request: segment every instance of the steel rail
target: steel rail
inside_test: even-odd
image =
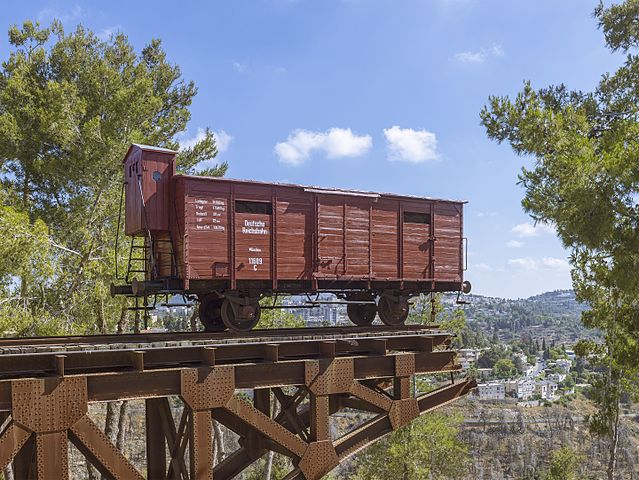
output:
[[[134,343],[139,344],[165,342],[202,341],[230,341],[237,342],[241,341],[274,338],[304,338],[321,336],[336,337],[347,335],[380,334],[402,334],[439,332],[437,326],[411,325],[404,325],[395,327],[382,325],[375,325],[368,327],[346,326],[266,329],[258,329],[238,334],[231,333],[227,331],[221,332],[155,332],[115,334],[81,335],[26,337],[10,337],[0,338],[0,349],[22,346],[85,345],[100,345]]]

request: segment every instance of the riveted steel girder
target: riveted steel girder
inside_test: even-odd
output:
[[[290,457],[294,467],[287,479],[320,479],[346,458],[422,414],[451,402],[475,388],[474,379],[461,380],[415,398],[410,389],[412,375],[460,371],[455,352],[448,349],[451,338],[443,333],[352,338],[347,341],[316,338],[290,341],[152,348],[133,347],[122,350],[91,350],[61,354],[43,353],[0,354],[0,410],[6,420],[0,436],[0,469],[11,463],[16,473],[28,479],[68,479],[68,444],[69,440],[108,479],[231,479],[271,450]],[[87,413],[89,403],[126,399],[145,399],[147,471],[142,473],[107,437]],[[214,421],[239,434],[239,448],[221,461],[213,459]],[[330,417],[341,410],[354,408],[370,413],[372,418],[339,437],[331,429]],[[183,405],[180,418],[176,418],[168,398],[179,397]],[[252,390],[252,396],[240,395],[238,390]]]

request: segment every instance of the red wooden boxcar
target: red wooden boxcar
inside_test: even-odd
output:
[[[248,330],[258,322],[260,310],[259,299],[270,295],[333,292],[346,301],[349,318],[358,325],[370,324],[378,313],[384,324],[393,325],[404,323],[408,313],[408,299],[420,293],[469,290],[470,286],[463,278],[463,202],[401,195],[175,174],[174,151],[133,144],[125,158],[125,234],[144,237],[145,264],[142,279],[114,288],[114,292],[140,296],[161,293],[181,293],[196,296],[200,303],[200,318],[207,329]]]

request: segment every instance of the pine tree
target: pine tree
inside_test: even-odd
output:
[[[132,142],[180,149],[176,137],[185,130],[190,116],[189,108],[197,90],[194,83],[185,81],[178,66],[169,62],[159,40],[153,40],[138,53],[123,33],[104,41],[82,26],[67,34],[56,20],[48,28],[42,28],[36,23],[26,22],[9,30],[9,50],[0,72],[0,170],[3,180],[0,186],[0,226],[13,225],[9,230],[0,227],[0,257],[17,260],[0,262],[0,294],[11,301],[0,302],[0,329],[22,334],[111,331],[122,307],[121,300],[110,299],[109,286],[114,276],[114,253],[122,179],[121,160]],[[178,169],[193,173],[199,161],[214,158],[217,152],[212,132],[207,129],[204,138],[193,147],[181,150],[177,157]],[[21,243],[17,246],[28,258],[7,251],[6,235],[15,235]],[[217,175],[224,174],[227,165],[221,164],[206,173]]]
[[[517,154],[535,157],[533,168],[523,168],[519,178],[526,192],[522,205],[535,221],[552,224],[562,242],[571,252],[572,277],[577,299],[592,307],[582,317],[584,325],[604,331],[604,343],[584,342],[576,350],[598,362],[604,375],[597,383],[597,403],[599,411],[591,423],[591,429],[609,439],[608,480],[614,480],[619,433],[619,404],[623,391],[637,396],[639,367],[639,342],[635,342],[638,315],[639,277],[635,274],[639,267],[638,205],[636,193],[639,189],[639,59],[635,53],[639,46],[639,0],[629,0],[607,6],[602,3],[594,10],[609,50],[628,52],[624,63],[615,73],[603,75],[594,92],[570,91],[564,84],[535,90],[528,81],[516,97],[491,97],[480,115],[489,137],[499,142],[508,142]]]

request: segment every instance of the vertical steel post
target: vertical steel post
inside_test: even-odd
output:
[[[53,479],[60,480],[68,479],[68,452],[67,431],[61,431],[41,433],[36,433],[36,454],[37,480],[49,480]]]
[[[310,433],[311,441],[321,441],[330,439],[329,410],[329,395],[319,395],[311,394],[310,399],[311,404],[310,406],[311,420],[310,425],[311,429]]]
[[[165,437],[162,427],[162,418],[160,410],[164,398],[153,398],[145,400],[146,438],[147,466],[147,476],[150,480],[154,478],[163,479],[166,477],[166,458]]]
[[[15,479],[30,480],[34,479],[35,467],[34,457],[35,449],[35,440],[33,436],[31,436],[20,450],[18,451],[13,460],[13,471]]]
[[[212,418],[210,410],[192,410],[191,415],[191,423],[189,431],[190,466],[191,480],[209,480],[213,478],[212,438]]]

